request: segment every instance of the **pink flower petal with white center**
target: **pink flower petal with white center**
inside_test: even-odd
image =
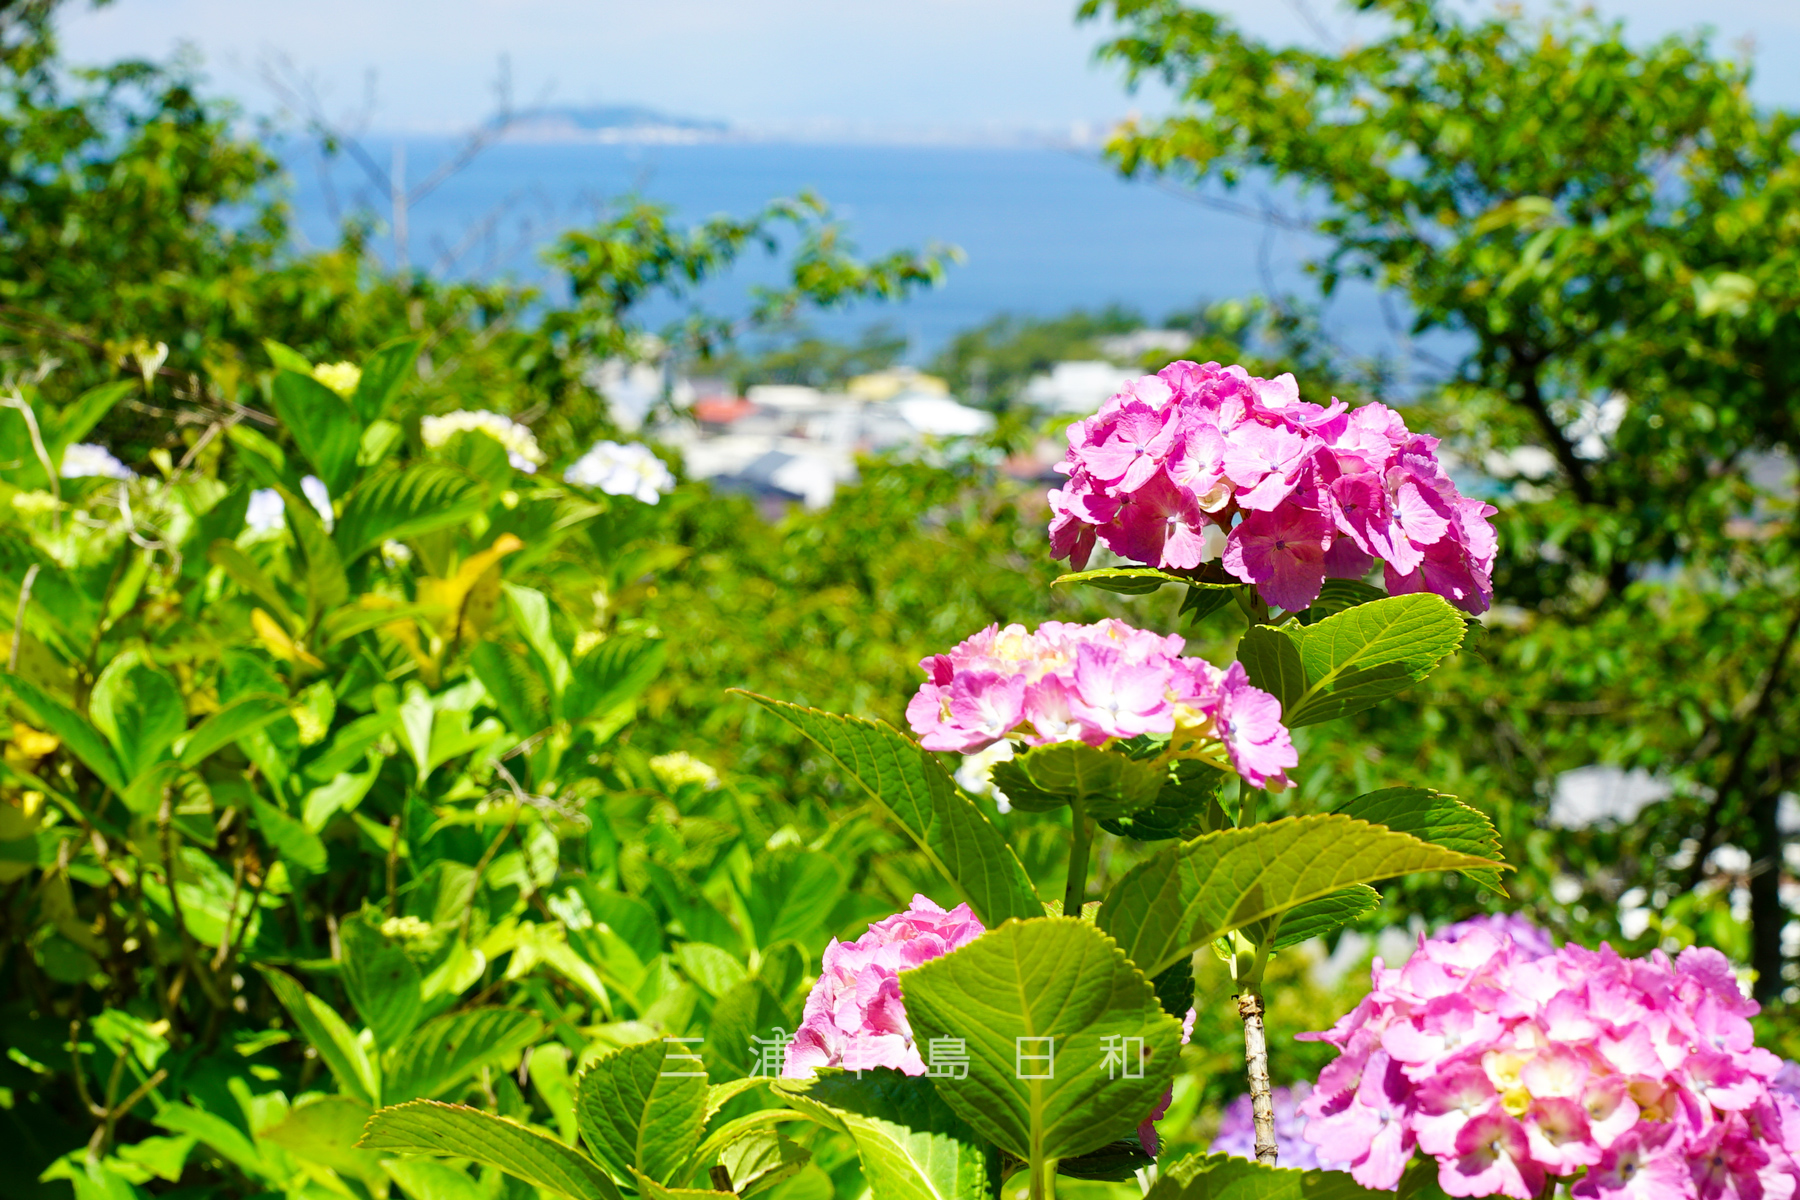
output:
[[[1083,727],[1071,708],[1069,694],[1073,684],[1055,676],[1048,676],[1028,688],[1025,698],[1025,720],[1035,732],[1026,735],[1025,741],[1033,746],[1081,739]]]
[[[1266,602],[1291,612],[1307,608],[1316,600],[1325,577],[1324,559],[1333,531],[1324,515],[1315,511],[1288,507],[1276,513],[1250,512],[1230,533],[1222,560],[1227,571],[1242,581],[1255,584]]]
[[[1714,1107],[1726,1111],[1741,1111],[1750,1108],[1766,1096],[1766,1085],[1762,1079],[1746,1070],[1734,1058],[1715,1052],[1701,1051],[1688,1057],[1684,1069],[1687,1085]]]
[[[1588,1118],[1590,1135],[1598,1145],[1605,1148],[1639,1123],[1640,1108],[1629,1094],[1628,1082],[1619,1076],[1591,1079],[1579,1099]]]
[[[1104,738],[1126,738],[1149,732],[1172,732],[1174,711],[1166,696],[1165,678],[1161,673],[1131,664],[1117,648],[1085,645],[1079,648],[1074,676],[1075,690],[1070,706],[1075,716],[1092,732]]]
[[[1610,1146],[1599,1162],[1572,1189],[1573,1195],[1581,1200],[1693,1200],[1695,1194],[1691,1175],[1680,1153],[1679,1141],[1670,1127],[1644,1124]]]
[[[1134,494],[1122,521],[1126,534],[1136,549],[1133,558],[1166,569],[1192,569],[1203,561],[1205,545],[1204,532],[1210,523],[1192,496],[1177,488],[1164,473],[1159,472]]]
[[[1458,1135],[1454,1157],[1440,1162],[1439,1184],[1449,1196],[1485,1196],[1504,1194],[1519,1200],[1536,1200],[1546,1174],[1531,1158],[1528,1140],[1518,1122],[1500,1113],[1488,1113],[1469,1121]]]
[[[1579,1103],[1561,1096],[1534,1099],[1521,1121],[1533,1160],[1553,1174],[1568,1174],[1578,1167],[1593,1165],[1602,1158],[1602,1149],[1591,1140],[1585,1113]]]
[[[1465,1061],[1449,1065],[1435,1076],[1419,1081],[1415,1092],[1416,1108],[1411,1121],[1421,1148],[1438,1158],[1455,1154],[1456,1140],[1464,1125],[1478,1116],[1499,1110],[1499,1098],[1486,1074],[1477,1062]]]
[[[1110,433],[1102,444],[1083,447],[1079,452],[1081,462],[1096,479],[1112,484],[1121,492],[1131,492],[1142,486],[1157,470],[1174,445],[1179,429],[1173,409],[1158,410],[1134,399],[1123,406]]]
[[[1237,502],[1247,510],[1267,511],[1273,509],[1293,491],[1300,470],[1312,448],[1305,438],[1284,427],[1247,423],[1231,431],[1223,455],[1224,472],[1238,488]]]

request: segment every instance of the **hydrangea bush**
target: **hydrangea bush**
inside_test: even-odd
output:
[[[1529,1196],[1559,1178],[1588,1193],[1657,1194],[1680,1160],[1699,1195],[1790,1195],[1777,1062],[1751,1044],[1745,1003],[1717,955],[1625,964],[1609,951],[1558,950],[1526,925],[1475,922],[1429,942],[1404,968],[1376,971],[1376,992],[1326,1036],[1343,1054],[1309,1092],[1277,1094],[1263,1028],[1264,974],[1272,953],[1341,928],[1376,905],[1374,883],[1418,871],[1455,871],[1502,897],[1499,837],[1483,815],[1419,781],[1359,796],[1327,812],[1298,794],[1270,821],[1266,793],[1292,787],[1301,759],[1292,730],[1362,711],[1415,684],[1461,646],[1468,618],[1490,604],[1494,509],[1461,495],[1427,438],[1386,407],[1303,402],[1293,379],[1183,362],[1132,383],[1071,431],[1066,485],[1051,492],[1050,552],[1082,569],[1057,581],[1137,596],[1179,587],[1184,623],[1243,621],[1231,661],[1197,658],[1183,637],[1116,621],[991,626],[926,659],[902,729],[748,694],[747,700],[812,741],[843,782],[846,805],[873,805],[942,874],[940,891],[826,949],[796,1033],[774,1030],[739,1080],[692,1081],[684,1046],[653,1040],[598,1059],[581,1079],[576,1114],[586,1153],[544,1137],[528,1143],[479,1110],[410,1103],[377,1111],[361,1144],[380,1151],[467,1154],[578,1200],[710,1185],[713,1194],[753,1194],[747,1163],[800,1161],[774,1124],[809,1119],[850,1138],[873,1196],[1053,1197],[1059,1178],[1138,1180],[1156,1200],[1197,1200],[1239,1185],[1263,1199],[1315,1196],[1320,1177],[1282,1167],[1340,1166],[1331,1196],[1394,1188],[1419,1150],[1440,1168],[1428,1185],[1452,1194]],[[1194,1014],[1193,955],[1216,953],[1234,977],[1249,1095],[1213,1154],[1160,1162],[1158,1129]],[[1068,846],[1062,896],[1042,897],[984,800],[957,785],[984,770],[1009,809],[1008,830],[1044,823]],[[636,494],[632,464],[602,447],[575,469],[609,492]],[[714,1028],[753,1025],[758,1012],[714,1012]],[[1109,871],[1091,888],[1090,866],[1109,837]],[[1101,545],[1123,562],[1094,565]]]

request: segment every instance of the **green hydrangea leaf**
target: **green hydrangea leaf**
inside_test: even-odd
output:
[[[1338,814],[1320,814],[1219,831],[1164,849],[1124,874],[1106,897],[1098,921],[1142,970],[1157,974],[1218,937],[1354,885],[1426,870],[1463,870],[1496,867],[1494,860],[1437,846],[1413,836]]]
[[[916,1041],[928,1047],[933,1039],[960,1039],[968,1057],[967,1077],[939,1076],[934,1083],[951,1108],[981,1135],[1039,1170],[1052,1161],[1080,1156],[1124,1137],[1149,1115],[1174,1076],[1180,1047],[1180,1023],[1163,1011],[1149,982],[1112,940],[1089,923],[1074,918],[1048,917],[1007,923],[951,953],[900,975],[901,989]]]

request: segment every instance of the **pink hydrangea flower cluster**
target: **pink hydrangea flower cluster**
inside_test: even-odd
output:
[[[917,1047],[904,1009],[897,974],[947,954],[979,937],[986,930],[965,903],[947,912],[926,897],[915,894],[907,910],[874,923],[853,943],[831,942],[823,953],[821,973],[806,1001],[801,1025],[787,1047],[783,1075],[788,1078],[811,1079],[822,1065],[858,1070],[889,1067],[911,1075],[924,1075],[926,1067]]]
[[[1097,541],[1122,558],[1166,569],[1194,569],[1207,557],[1208,528],[1224,533],[1223,565],[1231,575],[1256,587],[1267,603],[1292,612],[1312,605],[1326,577],[1359,579],[1381,560],[1390,595],[1431,590],[1471,614],[1489,608],[1496,537],[1488,519],[1496,509],[1461,495],[1436,458],[1437,438],[1410,433],[1398,412],[1378,403],[1351,410],[1335,398],[1328,408],[1301,401],[1292,374],[1265,381],[1235,366],[1182,362],[1135,381],[1105,402],[1096,415],[1069,426],[1070,447],[1058,470],[1070,475],[1066,486],[1050,491],[1052,553],[1082,569]]]
[[[1251,685],[1241,663],[1222,670],[1201,659],[1181,656],[1183,638],[1138,630],[1115,619],[1084,625],[1045,621],[1033,634],[1020,625],[989,626],[950,651],[921,661],[927,679],[907,707],[908,721],[926,749],[975,753],[1015,734],[1031,746],[1078,740],[1097,746],[1115,738],[1174,733],[1222,744],[1235,770],[1254,786],[1287,785],[1285,770],[1298,762],[1276,698]]]
[[[1302,1081],[1290,1087],[1275,1087],[1272,1092],[1279,1167],[1314,1171],[1321,1166],[1310,1143],[1303,1139],[1307,1120],[1299,1108],[1311,1094],[1311,1087]],[[1224,1108],[1218,1133],[1209,1147],[1209,1153],[1219,1153],[1250,1160],[1255,1159],[1255,1131],[1251,1097],[1245,1093]]]
[[[1742,995],[1726,958],[1715,950],[1690,948],[1673,961],[1659,951],[1644,959],[1624,959],[1610,948],[1550,947],[1546,939],[1514,936],[1503,923],[1468,924],[1428,941],[1398,970],[1375,961],[1373,992],[1329,1032],[1309,1035],[1341,1050],[1300,1110],[1308,1119],[1304,1134],[1324,1167],[1346,1167],[1364,1187],[1393,1189],[1416,1148],[1437,1159],[1439,1185],[1451,1196],[1538,1197],[1550,1177],[1579,1177],[1570,1190],[1582,1200],[1791,1200],[1800,1177],[1800,1104],[1785,1090],[1780,1058],[1755,1046],[1749,1020],[1759,1007]]]

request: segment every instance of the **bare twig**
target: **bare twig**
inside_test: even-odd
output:
[[[9,673],[17,673],[24,628],[24,620],[33,585],[40,569],[39,564],[33,564],[28,569],[20,586],[19,598],[16,608],[8,655],[7,669]]]
[[[1277,1165],[1278,1145],[1276,1140],[1265,1028],[1263,999],[1257,990],[1247,987],[1237,995],[1238,1012],[1244,1027],[1246,1062],[1250,1086],[1255,1134],[1255,1154],[1258,1162],[1271,1167]]]
[[[48,479],[48,485],[56,505],[52,510],[53,528],[60,530],[60,487],[57,471],[49,456],[34,410],[16,389],[10,395],[0,399],[0,406],[11,408],[20,412],[27,426],[33,450]]]

